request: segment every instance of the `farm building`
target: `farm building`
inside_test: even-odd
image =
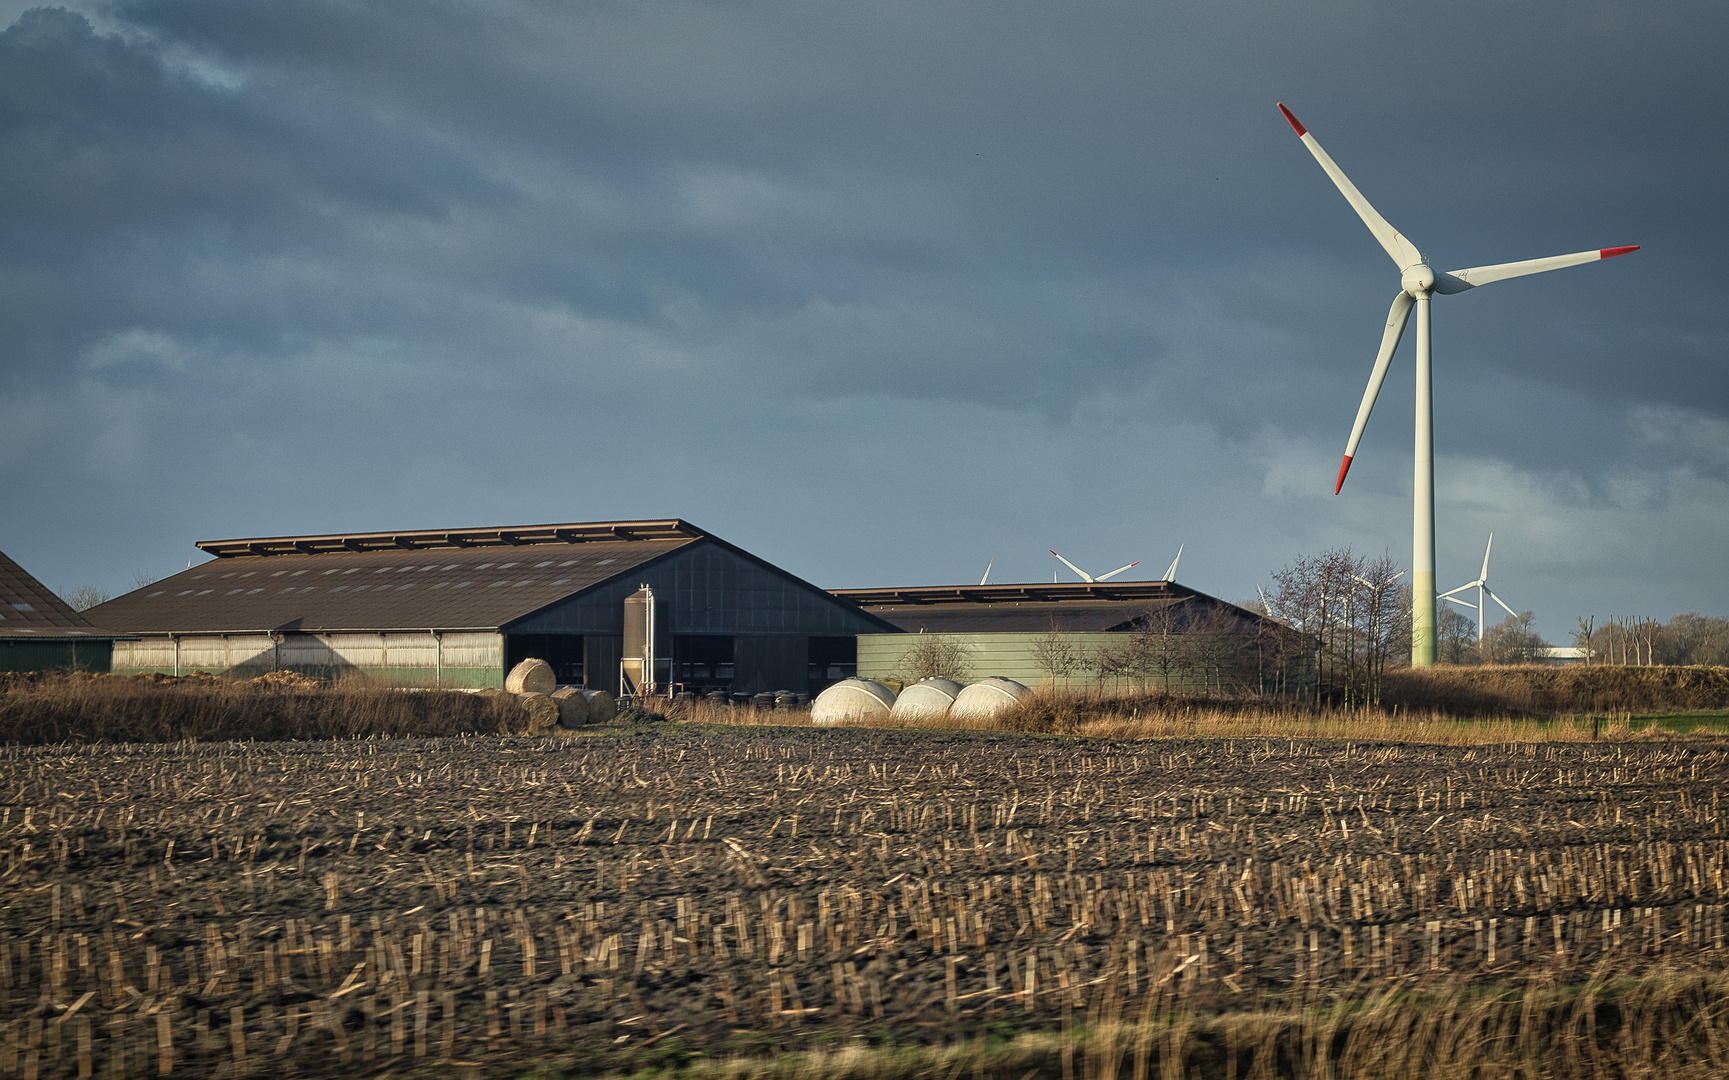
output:
[[[94,625],[4,554],[0,552],[0,671],[71,670],[107,672],[110,668],[112,646],[115,635]]]
[[[1295,692],[1304,684],[1308,649],[1287,628],[1259,614],[1169,581],[989,585],[838,590],[835,594],[895,626],[901,633],[860,635],[858,646],[859,676],[901,684],[934,672],[933,665],[962,682],[998,676],[1034,687],[1053,683],[1067,687],[1149,688],[1183,692],[1230,689]]]
[[[115,672],[214,673],[250,676],[283,669],[326,677],[360,674],[390,685],[460,688],[499,687],[510,668],[529,656],[549,661],[560,682],[619,692],[627,599],[646,585],[654,594],[653,681],[665,689],[813,692],[854,672],[857,634],[895,633],[894,626],[680,519],[206,541],[196,545],[214,559],[92,609],[93,618],[137,636],[116,646]]]

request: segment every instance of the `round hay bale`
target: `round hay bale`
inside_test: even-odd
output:
[[[505,680],[505,690],[510,693],[519,695],[527,693],[550,695],[557,687],[556,678],[551,666],[544,660],[531,658],[524,660],[511,669]]]
[[[516,695],[516,700],[525,713],[523,730],[517,733],[533,735],[545,733],[558,725],[559,719],[559,705],[548,694],[528,692]]]
[[[588,725],[589,721],[589,705],[582,688],[574,686],[564,686],[554,691],[550,697],[558,705],[559,723],[566,728]]]
[[[952,680],[940,677],[931,677],[906,687],[897,698],[890,714],[897,720],[919,720],[940,718],[949,712],[957,697],[962,691],[962,685]]]
[[[1013,680],[997,677],[992,677],[968,685],[958,694],[948,714],[951,719],[994,719],[1031,693],[1029,688]]]
[[[811,718],[812,725],[829,726],[888,718],[895,701],[895,693],[878,681],[850,677],[824,690],[812,705]]]
[[[605,723],[611,721],[617,714],[616,701],[609,692],[602,690],[583,690],[584,695],[587,699],[589,723]]]

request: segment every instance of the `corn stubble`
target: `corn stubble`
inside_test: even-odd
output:
[[[0,1076],[517,1075],[530,1068],[578,1076],[673,1068],[694,1076],[1024,1078],[1710,1076],[1729,1071],[1722,786],[1729,745],[1702,740],[1452,745],[1306,739],[1048,739],[1004,733],[654,724],[573,739],[509,738],[5,748],[0,761]]]

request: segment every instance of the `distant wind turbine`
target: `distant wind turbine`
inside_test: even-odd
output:
[[[979,583],[982,586],[988,584],[988,580],[991,570],[994,565],[994,557],[992,557]]]
[[[1168,568],[1163,580],[1167,582],[1174,582],[1176,570],[1182,554],[1184,545],[1180,544],[1178,553]]]
[[[1475,609],[1477,616],[1477,639],[1480,645],[1484,636],[1485,626],[1484,597],[1485,593],[1511,615],[1517,618],[1517,613],[1496,595],[1487,585],[1487,575],[1490,553],[1492,549],[1493,534],[1491,531],[1485,550],[1485,555],[1478,579],[1440,595],[1437,599],[1443,599],[1463,607]],[[1478,599],[1476,605],[1457,599],[1453,595],[1473,588],[1478,590]]]
[[[1339,493],[1413,306],[1417,315],[1413,559],[1412,666],[1425,667],[1434,664],[1436,651],[1437,599],[1435,588],[1434,482],[1430,302],[1434,293],[1452,294],[1497,281],[1611,258],[1637,250],[1637,246],[1596,249],[1572,254],[1437,273],[1416,246],[1394,228],[1373,207],[1288,108],[1281,103],[1277,107],[1309,151],[1401,271],[1401,289],[1393,301],[1386,323],[1380,349],[1348,441],[1334,491]]]
[[[1139,564],[1138,560],[1105,574],[1094,576],[1089,574],[1053,550],[1049,552],[1081,577],[1084,582],[1089,583],[1103,582]]]

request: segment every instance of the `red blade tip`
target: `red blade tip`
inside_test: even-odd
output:
[[[1352,461],[1352,456],[1346,454],[1343,458],[1341,467],[1338,476],[1335,489],[1336,496],[1341,490]]]
[[[1295,116],[1281,102],[1276,104],[1281,112],[1299,137],[1303,136],[1307,134],[1307,130]]]
[[[1615,257],[1635,251],[1639,249],[1639,245],[1600,249],[1600,259],[1606,259]]]

